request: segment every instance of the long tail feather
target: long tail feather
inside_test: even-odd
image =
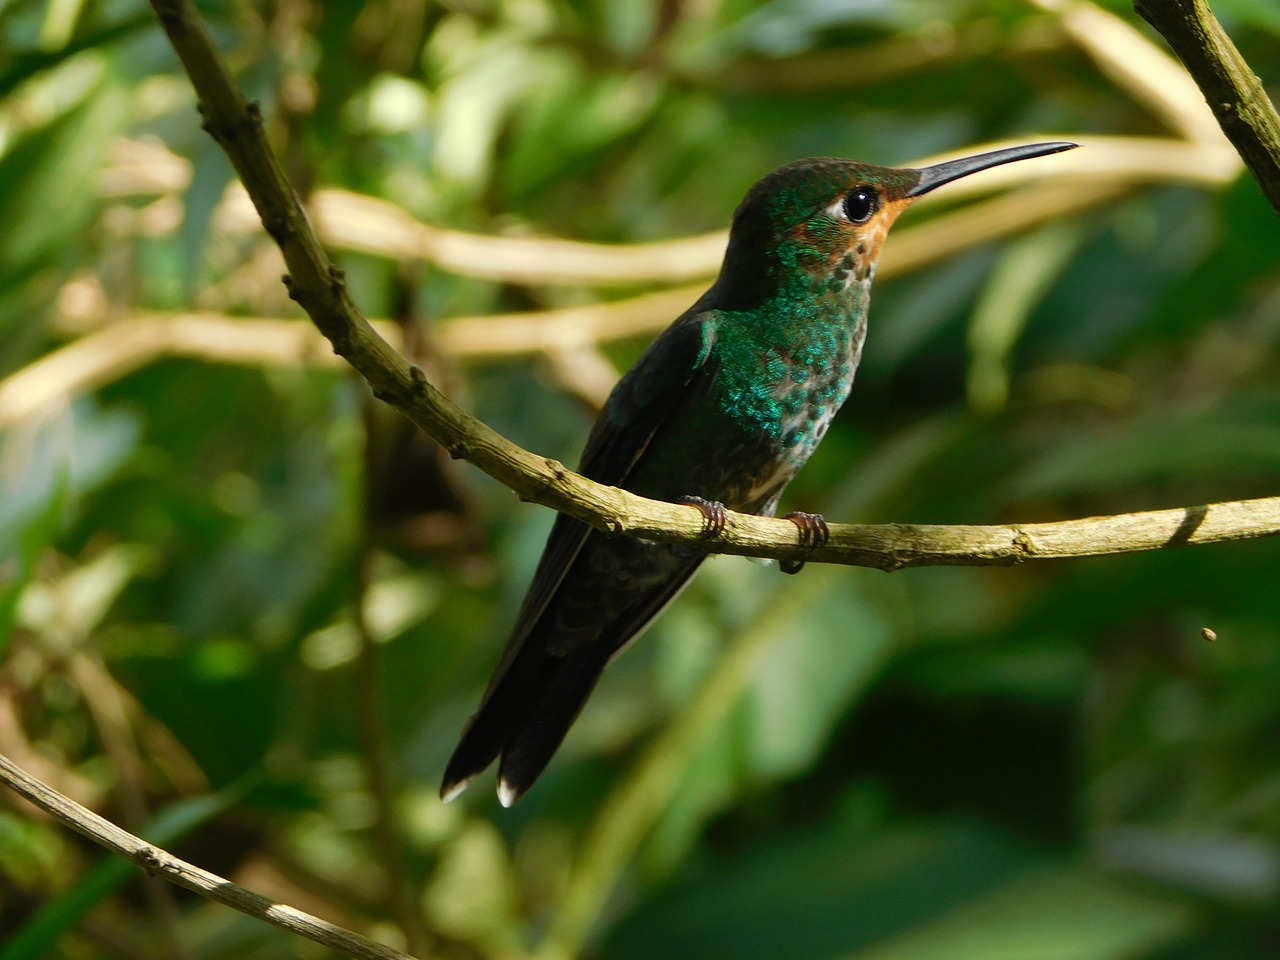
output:
[[[470,720],[446,768],[440,795],[446,802],[461,793],[471,781],[494,761],[520,729],[542,690],[552,682],[558,667],[564,658],[546,656],[542,643],[526,643],[493,688],[489,690],[477,711]]]
[[[562,658],[553,676],[519,728],[503,749],[499,777],[499,797],[504,806],[509,806],[527,791],[541,774],[564,739],[570,727],[582,709],[611,656],[614,648],[608,645],[597,643]]]
[[[565,631],[563,617],[571,600],[579,602],[587,613],[609,609],[605,594],[578,583],[579,590],[570,595],[560,594],[555,605],[541,611],[531,628],[516,634],[518,646],[501,665],[476,714],[472,717],[447,767],[440,795],[447,801],[461,793],[471,781],[501,754],[499,798],[508,807],[530,788],[549,763],[610,660],[651,622],[681,589],[701,563],[701,556],[681,557],[657,584],[625,607],[610,620],[592,625],[590,635],[562,653]],[[580,603],[589,596],[593,602]]]

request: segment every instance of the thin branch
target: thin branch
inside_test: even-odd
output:
[[[1049,523],[983,526],[941,526],[832,524],[829,543],[808,556],[811,560],[891,569],[927,565],[1007,565],[1034,559],[1072,557],[1149,550],[1169,546],[1268,536],[1280,533],[1280,497]],[[216,313],[147,317],[112,325],[55,352],[0,383],[0,426],[13,424],[41,404],[92,387],[163,352],[238,362],[261,362],[265,356],[293,364],[309,362],[337,363],[308,324],[297,321],[231,318]],[[721,536],[702,539],[700,515],[695,509],[641,498],[616,488],[603,487],[517,447],[484,426],[469,435],[461,424],[449,423],[455,452],[475,451],[476,463],[531,501],[565,510],[598,527],[654,539],[700,545],[714,552],[776,558],[799,557],[794,526],[785,520],[733,514]],[[494,340],[505,323],[527,332],[511,336],[522,349],[532,347],[540,335],[542,348],[583,342],[581,333],[559,339],[554,333],[558,321],[588,319],[603,306],[538,314],[459,319],[442,325],[441,346],[454,355],[483,350],[484,331]],[[415,409],[413,419],[435,437],[442,428]],[[1188,517],[1199,518],[1189,537],[1178,536]],[[142,345],[127,363],[120,344]],[[393,324],[382,328],[394,337]]]
[[[0,429],[49,415],[81,394],[112,383],[149,364],[166,357],[187,357],[207,362],[267,366],[346,368],[310,321],[230,315],[213,311],[163,313],[137,310],[131,317],[107,322],[105,309],[88,312],[63,313],[55,325],[61,330],[84,333],[79,338],[43,356],[0,381]],[[555,362],[558,356],[610,342],[650,335],[693,302],[703,288],[700,284],[608,303],[560,309],[459,317],[443,321],[432,330],[441,351],[460,362],[489,362],[541,354]],[[399,350],[403,331],[391,321],[374,320],[373,328]]]
[[[1095,62],[1100,71],[1173,130],[1189,141],[1212,144],[1224,144],[1222,134],[1211,112],[1203,102],[1193,81],[1177,61],[1129,22],[1087,0],[1032,0],[1033,4],[1056,14],[1066,35]]]
[[[732,514],[720,535],[706,536],[702,514],[696,508],[650,500],[582,478],[559,463],[523,450],[451,402],[374,331],[347,294],[343,273],[328,260],[266,141],[258,108],[244,101],[189,0],[151,0],[196,89],[207,127],[225,148],[288,265],[290,295],[301,304],[335,348],[368,380],[376,396],[401,410],[456,458],[468,460],[528,501],[551,507],[607,532],[700,546],[710,552],[842,563],[892,569],[922,564],[1007,565],[1035,558],[1093,555],[1280,534],[1280,498],[1184,508],[1049,524],[991,526],[832,525],[829,543],[812,551],[800,546],[794,524],[782,519]]]
[[[421,259],[449,272],[485,279],[528,284],[626,285],[657,280],[676,281],[698,279],[717,269],[727,240],[723,232],[642,244],[598,244],[551,237],[527,237],[472,234],[425,224],[387,201],[342,190],[330,189],[318,192],[309,203],[321,235],[346,249],[399,259]]]
[[[602,287],[652,282],[678,282],[715,275],[728,237],[725,231],[650,243],[600,244],[546,236],[507,236],[470,233],[426,223],[385,200],[338,188],[317,190],[308,205],[321,240],[330,247],[404,261],[417,259],[458,275],[534,285],[576,285]],[[1241,159],[1222,138],[1207,109],[1168,92],[1184,90],[1168,78],[1173,70],[1191,90],[1195,87],[1171,59],[1142,38],[1117,36],[1119,28],[1090,36],[1091,16],[1111,17],[1088,4],[1071,4],[1081,45],[1090,42],[1089,53],[1118,71],[1121,64],[1140,63],[1125,88],[1137,97],[1179,129],[1195,129],[1201,140],[1115,136],[1071,136],[1086,149],[1061,154],[1032,166],[1007,165],[949,185],[948,201],[981,196],[999,188],[1020,187],[1018,195],[1007,199],[1043,220],[1056,214],[1038,201],[1039,191],[1066,181],[1112,186],[1170,182],[1217,189],[1238,175]],[[99,192],[114,197],[159,193],[176,196],[190,182],[190,163],[157,145],[120,141],[113,149],[113,165],[103,172]],[[877,272],[880,278],[920,266],[907,252],[949,217],[971,224],[985,222],[983,207],[978,207],[897,229]],[[258,230],[262,224],[241,184],[232,185],[218,209],[216,225],[231,235]],[[136,219],[148,236],[172,234],[182,222],[180,206]],[[996,231],[949,247],[949,255],[1005,233]],[[1007,140],[973,146],[974,152],[1011,145]],[[918,166],[946,158],[940,156],[914,161]]]
[[[1249,167],[1272,206],[1280,213],[1280,117],[1258,78],[1222,28],[1205,0],[1135,0],[1135,10],[1163,36],[1199,86],[1223,131]]]
[[[359,960],[414,960],[410,955],[376,943],[355,933],[289,906],[270,899],[184,861],[130,833],[54,790],[25,772],[7,757],[0,753],[0,782],[61,822],[94,842],[127,858],[151,876],[158,876],[175,884]]]
[[[144,823],[150,816],[142,786],[143,766],[133,735],[127,700],[102,662],[84,652],[75,651],[67,659],[67,672],[78,687],[105,752],[114,769],[117,792],[126,823],[133,825]],[[144,889],[164,941],[163,955],[178,960],[190,955],[182,941],[172,889],[153,877],[146,877]]]
[[[400,260],[422,260],[448,272],[490,280],[535,285],[580,285],[602,287],[650,282],[679,282],[716,275],[727,243],[727,230],[651,243],[615,244],[591,243],[547,236],[519,237],[467,233],[425,223],[385,200],[330,187],[310,197],[309,208],[321,239],[332,247]],[[1126,186],[1147,182],[1176,182],[1216,188],[1238,175],[1241,160],[1217,133],[1212,141],[1200,142],[1148,137],[1070,137],[1087,149],[1057,155],[1033,166],[1005,165],[948,185],[948,202],[984,196],[996,190],[1018,187],[1020,192],[1006,201],[1025,208],[1026,216],[1036,222],[1055,214],[1037,201],[1037,190],[1085,181],[1090,188]],[[897,229],[877,272],[880,277],[922,266],[909,252],[917,237],[922,246],[937,221]],[[219,210],[218,225],[231,233],[258,229],[259,222],[244,194],[234,187]],[[942,249],[950,255],[1010,231],[1004,228]],[[986,222],[980,207],[949,215],[970,225]],[[973,146],[973,153],[1013,145],[1003,139]],[[954,156],[950,154],[912,161],[921,166]]]
[[[1274,535],[1280,531],[1280,497],[1079,520],[1025,525],[961,526],[867,525],[832,524],[830,542],[810,555],[811,560],[893,569],[926,565],[1007,565],[1034,559],[1083,556],[1154,549],[1186,543],[1205,543]],[[184,314],[126,321],[83,338],[0,383],[0,426],[11,424],[32,412],[33,406],[107,380],[107,370],[93,365],[100,360],[119,372],[120,356],[111,347],[125,342],[146,346],[133,360],[139,363],[169,348],[172,352],[237,362],[273,356],[282,362],[338,362],[319,348],[321,342],[310,326],[298,321],[236,319],[214,314]],[[657,539],[701,545],[716,552],[763,557],[798,556],[795,529],[788,521],[735,514],[721,536],[702,540],[699,513],[688,508],[640,498],[620,490],[598,485],[517,447],[486,428],[479,439],[463,439],[462,443],[490,442],[481,452],[501,466],[497,478],[513,477],[525,499],[554,506],[579,495],[589,497],[587,505],[577,505],[574,515],[599,527]],[[1202,518],[1192,535],[1182,539],[1177,534],[1187,517]],[[451,326],[443,326],[442,343],[453,350]],[[532,464],[533,478],[522,472],[525,463]]]
[[[206,361],[239,364],[283,364],[296,367],[312,364],[336,367],[341,363],[309,322],[263,318],[232,317],[217,313],[188,313],[156,314],[141,312],[129,319],[112,322],[32,362],[0,382],[0,430],[60,408],[80,394],[111,383],[163,357],[195,357]]]

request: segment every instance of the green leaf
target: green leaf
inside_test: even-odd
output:
[[[1005,886],[965,902],[883,946],[849,955],[849,960],[1119,960],[1146,955],[1152,948],[1171,942],[1189,931],[1194,914],[1183,901],[1081,867],[1030,871]]]
[[[1082,230],[1074,224],[1053,223],[1010,244],[998,260],[973,309],[968,334],[970,358],[967,387],[970,403],[981,412],[993,412],[1005,404],[1009,388],[1009,359],[1031,313],[1053,283],[1058,279],[1083,238]]]
[[[30,583],[36,562],[45,549],[50,546],[61,529],[65,513],[68,479],[65,473],[59,473],[55,478],[42,509],[37,509],[20,531],[17,549],[12,553],[7,549],[0,549],[0,661],[4,657],[12,632],[18,603],[26,586]]]
[[[892,635],[879,612],[852,588],[830,591],[789,624],[789,629],[768,647],[749,692],[748,762],[754,775],[766,777],[784,776],[804,770],[818,755],[839,718],[849,707],[857,691],[865,687],[887,658],[892,648]]]
[[[89,223],[99,204],[96,177],[112,137],[121,129],[131,107],[127,91],[111,79],[103,79],[84,102],[51,124],[26,135],[0,159],[0,222],[6,226],[0,233],[0,273],[28,273],[41,264],[62,255]]]
[[[818,960],[872,945],[925,924],[937,914],[1006,884],[1038,861],[1019,845],[989,830],[963,823],[939,823],[869,832],[851,815],[828,818],[819,827],[763,839],[738,856],[719,860],[632,910],[616,925],[606,942],[606,955],[616,960],[689,955],[704,960],[786,960],[797,957]]]

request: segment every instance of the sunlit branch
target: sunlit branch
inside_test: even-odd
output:
[[[268,230],[280,246],[290,273],[290,291],[334,346],[369,382],[375,395],[403,411],[456,458],[467,459],[524,498],[562,511],[607,532],[701,546],[709,552],[858,564],[889,569],[921,564],[1007,564],[1047,556],[1080,556],[1278,533],[1280,512],[1274,499],[1050,524],[980,527],[832,525],[830,542],[808,553],[799,546],[794,525],[785,520],[732,514],[722,533],[706,537],[700,512],[693,508],[648,500],[616,488],[602,486],[515,445],[449,401],[374,331],[348,296],[342,274],[330,263],[267,143],[258,109],[244,101],[190,2],[152,0],[196,88],[207,126],[230,156]]]
[[[66,826],[135,863],[149,875],[158,877],[359,960],[414,960],[410,955],[376,943],[346,929],[242,887],[222,877],[197,867],[138,837],[64,796],[25,772],[4,755],[0,755],[0,782]]]
[[[1205,0],[1136,0],[1135,8],[1168,42],[1198,86],[1221,128],[1250,169],[1273,207],[1280,213],[1280,117],[1257,76],[1222,28]]]
[[[597,287],[688,281],[715,275],[728,237],[725,231],[650,243],[599,244],[545,236],[508,236],[465,232],[425,223],[385,200],[337,188],[325,188],[312,195],[308,206],[321,240],[330,247],[403,261],[420,261],[459,275],[538,286],[573,285]],[[1060,193],[1064,183],[1074,183],[1097,204],[1106,191],[1152,183],[1174,183],[1216,189],[1233,179],[1241,169],[1241,159],[1214,129],[1212,138],[1199,142],[1165,137],[1071,136],[1085,148],[1045,159],[1034,167],[1005,166],[959,181],[948,188],[947,202],[980,197],[1001,189],[1017,188],[1017,192],[989,201],[1026,209],[1025,222],[1039,222],[1061,213],[1039,199],[1047,187]],[[115,162],[100,186],[105,196],[172,191],[190,179],[188,162],[158,147],[122,141],[115,150]],[[1002,227],[957,243],[951,218],[970,224],[986,222],[985,206],[980,205],[897,228],[877,271],[881,278],[925,265],[910,252],[914,245],[945,250],[929,240],[933,229],[948,235],[949,255],[1026,226]],[[230,189],[215,218],[219,229],[234,234],[257,230],[261,222],[242,187]],[[181,220],[180,211],[150,218],[138,214],[140,224],[153,222],[166,233],[176,230]],[[971,146],[972,152],[1012,145],[1009,140]],[[947,158],[940,155],[913,161],[924,166]],[[1206,113],[1183,105],[1178,108],[1188,116]],[[1147,52],[1173,64],[1143,40]]]

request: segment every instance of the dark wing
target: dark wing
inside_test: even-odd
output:
[[[625,487],[628,478],[655,435],[695,387],[694,381],[707,374],[706,363],[714,337],[714,314],[689,312],[683,315],[652,344],[616,385],[592,428],[577,472],[605,485]],[[504,652],[486,693],[486,699],[498,683],[528,633],[546,607],[592,529],[568,515],[558,514]]]
[[[588,644],[578,649],[552,651],[542,617],[593,531],[586,524],[564,515],[558,515],[512,633],[482,701],[447,768],[441,795],[453,796],[521,734],[523,745],[515,754],[544,756],[536,775],[557,746],[606,663],[621,644]],[[659,337],[614,388],[590,434],[578,471],[601,483],[623,487],[654,438],[705,378],[715,375],[707,361],[714,338],[715,314],[689,310]],[[698,564],[692,562],[689,571],[660,595],[650,598],[614,629],[635,633],[664,607]],[[504,790],[506,786],[510,757],[504,764]],[[536,749],[529,744],[530,736],[540,744]],[[530,722],[543,732],[534,735]]]

